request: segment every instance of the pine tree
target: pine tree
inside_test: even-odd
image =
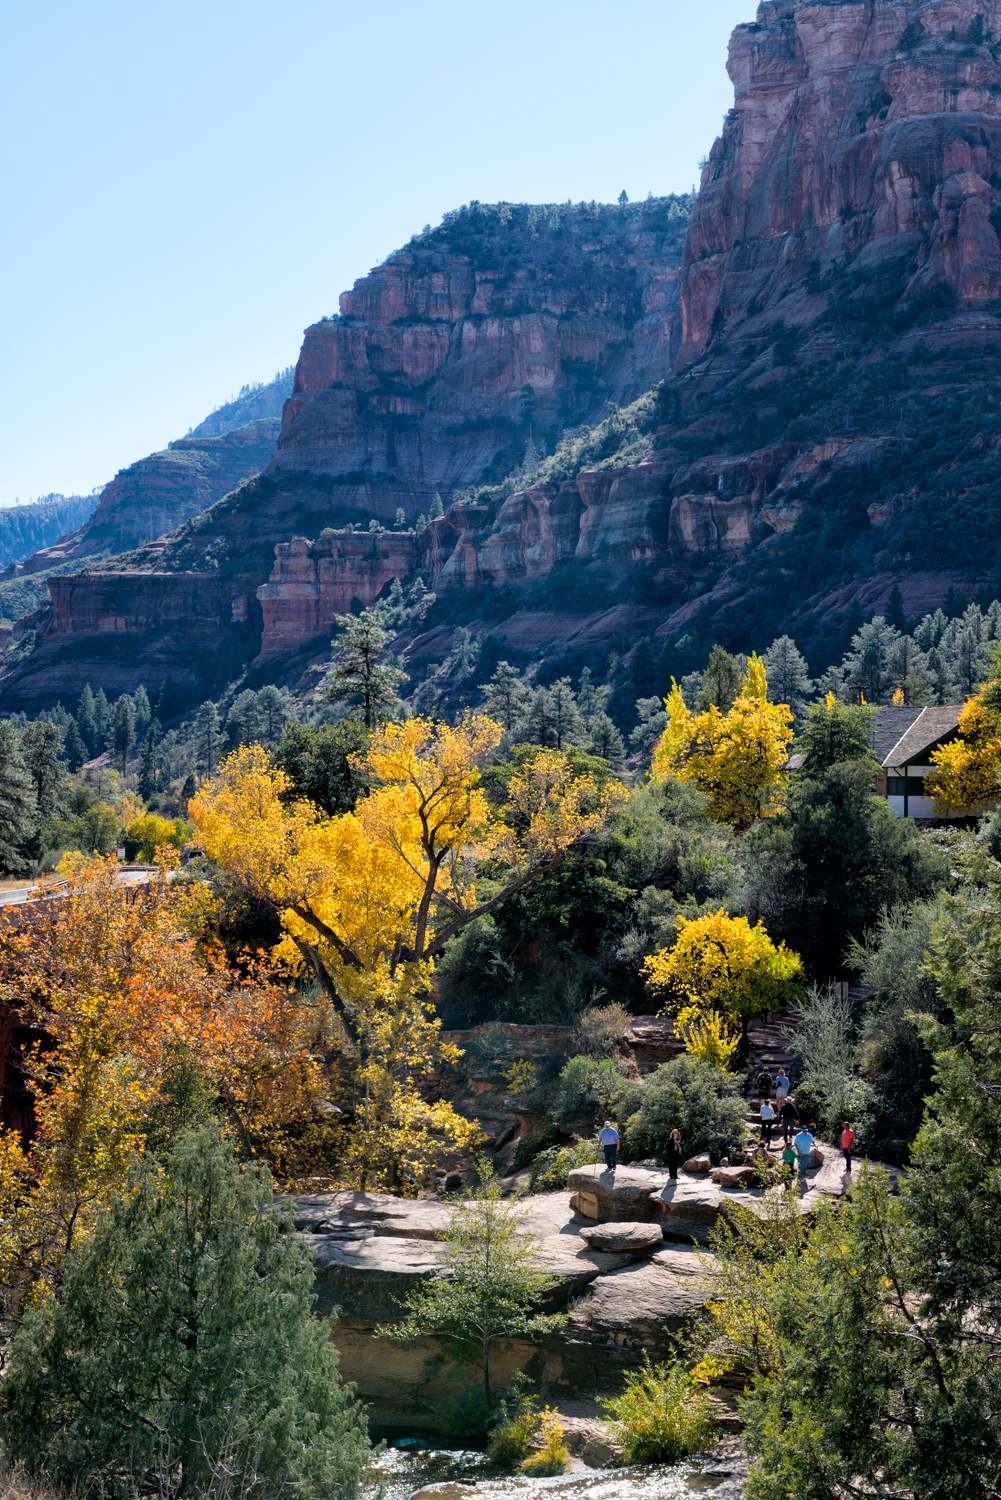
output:
[[[890,652],[897,638],[897,632],[880,616],[876,616],[868,624],[864,624],[852,639],[851,649],[845,657],[844,664],[848,682],[856,694],[860,694],[870,704],[886,703],[892,691],[889,670]]]
[[[762,659],[766,672],[769,688],[769,697],[772,702],[789,706],[797,720],[801,718],[807,700],[813,688],[813,683],[808,674],[807,663],[791,637],[783,635],[772,642]]]
[[[80,697],[76,721],[79,732],[88,752],[87,759],[95,756],[102,744],[98,729],[94,695],[88,682]]]
[[[77,772],[89,757],[89,751],[80,733],[76,720],[70,716],[63,743],[63,752],[70,772]]]
[[[444,516],[444,509],[442,499],[440,494],[436,492],[431,503],[429,515],[431,522]]]
[[[536,690],[524,727],[531,742],[552,746],[561,751],[567,744],[579,743],[584,735],[584,726],[568,676],[553,684],[550,689],[540,688]]]
[[[31,775],[25,763],[22,748],[21,735],[15,723],[8,719],[0,721],[0,867],[6,873],[21,873],[26,868],[21,849],[33,835],[37,822],[37,810]]]
[[[31,1473],[46,1473],[58,1486],[99,1481],[107,1500],[178,1493],[193,1497],[221,1491],[271,1500],[292,1493],[304,1500],[354,1499],[370,1453],[364,1411],[341,1385],[329,1323],[312,1312],[314,1274],[311,1250],[292,1230],[290,1213],[275,1206],[266,1169],[240,1167],[218,1124],[182,1131],[163,1166],[143,1158],[93,1236],[68,1263],[62,1282],[17,1332],[5,1381],[4,1444]]]
[[[506,730],[511,730],[523,715],[532,694],[522,681],[518,672],[505,661],[500,661],[493,675],[483,689],[484,705],[488,714],[503,724]]]
[[[943,613],[950,619],[958,618],[963,615],[969,602],[964,594],[960,593],[952,583],[942,604]]]
[[[158,767],[157,745],[159,738],[159,723],[154,720],[151,724],[144,741],[137,784],[138,794],[147,802],[157,793]]]
[[[663,700],[659,695],[637,700],[636,708],[640,721],[630,735],[630,745],[633,752],[648,766],[655,746],[667,728],[669,721]]]
[[[175,717],[182,712],[184,705],[184,695],[169,670],[162,683],[157,699],[155,712],[158,720],[163,723]]]
[[[594,715],[590,728],[591,741],[590,752],[603,758],[614,767],[621,766],[625,756],[625,746],[621,735],[609,717],[603,711]]]
[[[278,689],[274,684],[267,684],[258,692],[257,701],[262,730],[267,743],[274,744],[280,740],[286,724],[293,716],[290,695],[287,688]]]
[[[198,789],[197,780],[193,772],[189,772],[185,778],[181,789],[180,798],[183,812],[186,814],[188,802],[197,794]]]
[[[610,688],[606,685],[596,686],[593,681],[593,675],[589,666],[585,666],[582,670],[578,681],[577,702],[586,727],[590,730],[591,722],[595,714],[603,712],[610,696]]]
[[[206,700],[200,707],[195,723],[193,737],[197,764],[206,776],[211,776],[216,768],[220,736],[218,716],[215,704],[210,700]]]
[[[717,644],[713,646],[708,663],[701,677],[701,684],[697,701],[697,709],[701,713],[714,706],[725,714],[730,710],[740,689],[743,674],[737,660]]]
[[[245,744],[249,744],[262,740],[262,718],[259,706],[258,695],[255,691],[248,689],[237,695],[230,707],[225,720],[225,740],[227,750],[234,750]]]
[[[398,507],[395,516],[395,524],[397,528],[402,529],[406,527],[406,517],[404,509],[402,507]]]
[[[889,625],[902,634],[906,631],[907,625],[902,596],[899,586],[895,583],[889,595],[884,612],[884,617]]]
[[[657,656],[652,639],[647,637],[638,642],[632,653],[629,663],[629,685],[633,700],[650,696],[655,691],[657,670]]]
[[[99,754],[106,746],[106,741],[111,719],[111,711],[108,701],[102,686],[94,697],[94,710],[96,729],[96,745],[95,754]]]
[[[141,741],[146,734],[152,720],[152,710],[149,698],[144,686],[140,685],[133,696],[133,707],[136,738]]]
[[[387,655],[387,648],[393,637],[384,627],[380,609],[370,606],[357,615],[344,614],[334,617],[339,633],[332,643],[336,655],[326,680],[326,696],[330,701],[354,704],[367,729],[372,730],[379,723],[396,717],[402,708],[396,689],[408,677],[396,658]]]
[[[23,760],[31,778],[34,792],[37,822],[46,822],[56,816],[60,807],[60,792],[64,774],[60,759],[62,748],[62,736],[53,724],[38,720],[26,725],[21,732],[21,747]]]
[[[132,702],[126,695],[122,695],[116,703],[107,734],[107,749],[121,759],[123,777],[127,772],[128,752],[136,740],[135,723]]]

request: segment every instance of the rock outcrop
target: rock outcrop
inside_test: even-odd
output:
[[[227,605],[254,593],[262,613],[240,647],[273,674],[323,641],[335,612],[373,597],[395,567],[450,596],[449,621],[471,623],[485,591],[502,595],[511,611],[490,613],[490,630],[510,644],[629,644],[638,634],[691,632],[736,646],[763,645],[783,628],[821,635],[856,596],[873,605],[899,580],[906,611],[936,603],[956,580],[1001,591],[1001,527],[993,497],[1001,478],[1001,422],[993,389],[1001,369],[1001,0],[763,0],[754,19],[734,30],[728,62],[736,99],[708,159],[683,245],[688,201],[661,199],[637,206],[470,206],[412,241],[343,296],[340,315],[308,328],[275,452],[262,474],[114,573],[115,610],[83,605],[83,593],[107,591],[95,575],[79,584],[79,608],[39,617],[34,654],[0,682],[0,705],[31,708],[52,700],[51,668],[83,681],[97,650],[90,622],[97,616],[142,622],[158,589],[186,591],[203,636],[199,659],[164,650],[130,623],[132,661],[108,687],[155,685],[169,666],[194,696],[226,658]],[[591,422],[660,381],[640,434],[599,462],[534,479],[534,458],[578,422]],[[435,491],[453,504],[433,526],[376,540],[346,528],[426,514]],[[525,589],[552,580],[544,607],[518,610]],[[559,580],[573,577],[588,587],[562,609]],[[524,487],[488,488],[524,463]]]
[[[369,1194],[323,1193],[292,1199],[296,1229],[308,1236],[315,1252],[318,1311],[328,1313],[339,1308],[335,1336],[344,1377],[355,1382],[376,1423],[417,1428],[437,1425],[436,1407],[455,1389],[447,1373],[427,1367],[437,1348],[431,1339],[406,1347],[373,1335],[375,1330],[400,1318],[400,1298],[416,1283],[437,1273],[435,1241],[448,1211],[446,1204]],[[545,1392],[612,1389],[645,1347],[655,1357],[667,1357],[675,1335],[701,1306],[700,1282],[705,1267],[690,1247],[650,1247],[639,1261],[634,1248],[617,1254],[589,1248],[579,1237],[585,1222],[569,1207],[566,1193],[536,1195],[526,1200],[522,1232],[536,1244],[543,1265],[557,1283],[546,1306],[569,1313],[566,1328],[536,1344],[517,1338],[494,1340],[491,1364],[499,1383],[507,1382],[518,1368],[527,1368]]]

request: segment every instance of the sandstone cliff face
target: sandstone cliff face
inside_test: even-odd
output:
[[[1001,292],[1001,249],[992,219],[1001,204],[1001,67],[988,40],[970,40],[977,12],[985,21],[984,35],[997,36],[1001,5],[987,0],[868,0],[864,3],[809,3],[805,0],[764,0],[756,20],[734,30],[728,64],[736,101],[706,163],[685,249],[681,290],[682,364],[703,353],[714,330],[725,329],[728,344],[760,335],[779,317],[789,324],[813,323],[826,302],[817,281],[826,273],[889,271],[899,279],[900,303],[919,302],[948,288],[966,302],[987,303]]]
[[[527,587],[570,562],[611,586],[629,582],[646,630],[692,628],[735,645],[764,644],[782,629],[810,630],[856,595],[871,602],[898,577],[906,600],[931,598],[959,578],[1001,589],[1001,418],[994,389],[1001,372],[1001,0],[763,0],[755,20],[735,30],[728,59],[736,100],[709,158],[681,253],[679,204],[534,209],[473,205],[372,272],[342,298],[341,315],[307,330],[275,453],[265,470],[105,583],[95,574],[73,586],[96,602],[39,621],[39,645],[26,665],[0,682],[2,707],[36,707],[50,700],[46,663],[88,657],[88,620],[149,618],[149,599],[187,590],[209,654],[220,649],[228,609],[259,602],[264,665],[323,639],[335,613],[374,596],[398,568],[454,598],[454,623],[470,616],[461,596],[487,588]],[[484,488],[522,462],[528,440],[551,451],[559,433],[662,380],[649,453],[498,497]],[[350,533],[345,523],[425,511],[436,490],[453,503],[442,520],[407,540]],[[624,605],[595,612],[593,626],[500,621],[490,626],[503,639],[607,638]],[[141,637],[111,688],[157,683]],[[175,659],[171,670],[199,690],[191,659]]]

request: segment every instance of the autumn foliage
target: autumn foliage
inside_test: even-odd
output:
[[[322,1010],[255,959],[237,973],[197,940],[204,913],[204,888],[174,883],[166,859],[151,882],[125,889],[115,881],[115,860],[95,860],[70,878],[64,895],[40,905],[29,921],[5,927],[0,955],[0,991],[3,1003],[48,1036],[27,1059],[35,1094],[35,1133],[29,1142],[16,1129],[0,1129],[0,1282],[11,1317],[56,1275],[63,1257],[120,1188],[162,1101],[162,1088],[181,1057],[197,1060],[197,1069],[247,1156],[265,1156],[285,1178],[304,1168],[311,1158],[314,1108],[324,1094]]]
[[[726,715],[713,704],[703,713],[693,714],[686,706],[680,689],[672,678],[672,692],[665,702],[669,723],[654,751],[652,774],[655,780],[671,774],[696,784],[710,799],[710,814],[720,821],[741,829],[779,810],[789,781],[782,770],[792,733],[792,711],[786,706],[768,702],[765,669],[756,655],[752,655],[740,692]]]
[[[352,811],[327,820],[307,801],[287,805],[288,783],[259,746],[244,747],[229,758],[188,808],[203,845],[233,888],[278,913],[286,934],[275,953],[280,962],[316,979],[338,1032],[344,1110],[352,1122],[341,1143],[340,1166],[357,1185],[413,1183],[445,1141],[457,1149],[471,1144],[476,1130],[444,1103],[428,1105],[421,1085],[457,1055],[443,1043],[430,996],[434,954],[469,922],[554,865],[574,842],[598,830],[626,793],[616,782],[599,789],[589,776],[574,775],[565,755],[546,750],[509,781],[504,812],[491,808],[481,784],[480,769],[500,741],[503,727],[483,715],[468,715],[455,727],[418,718],[382,726],[357,767],[373,789]],[[484,901],[477,898],[477,874],[486,868],[501,888]]]
[[[925,783],[927,792],[933,799],[937,816],[952,816],[981,811],[998,800],[1001,765],[1001,678],[985,684],[976,695],[966,700],[959,716],[959,737],[931,752],[930,759],[934,768]]]
[[[677,1016],[680,1025],[692,1027],[704,1038],[706,1028],[720,1014],[729,1022],[738,1022],[744,1030],[749,1016],[791,1003],[802,995],[803,966],[799,956],[781,943],[775,945],[761,922],[752,927],[745,917],[731,917],[722,909],[695,919],[677,917],[678,937],[674,945],[647,958],[643,966],[650,988],[666,997],[666,1010]]]

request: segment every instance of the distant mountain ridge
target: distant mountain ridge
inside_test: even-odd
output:
[[[410,649],[440,658],[444,633],[460,624],[486,629],[516,650],[628,650],[641,636],[692,637],[743,650],[789,630],[821,665],[841,654],[832,645],[851,609],[874,613],[898,582],[906,614],[924,615],[950,592],[1001,594],[1001,0],[763,0],[754,20],[734,29],[728,58],[735,102],[705,163],[697,199],[657,198],[642,204],[469,204],[410,242],[342,296],[340,315],[307,329],[275,451],[263,469],[164,538],[79,575],[53,578],[32,654],[0,679],[0,707],[37,707],[103,678],[116,693],[172,676],[194,700],[235,663],[280,677],[328,638],[333,614],[418,574],[440,595],[438,636]],[[438,491],[446,514],[417,528]]]

